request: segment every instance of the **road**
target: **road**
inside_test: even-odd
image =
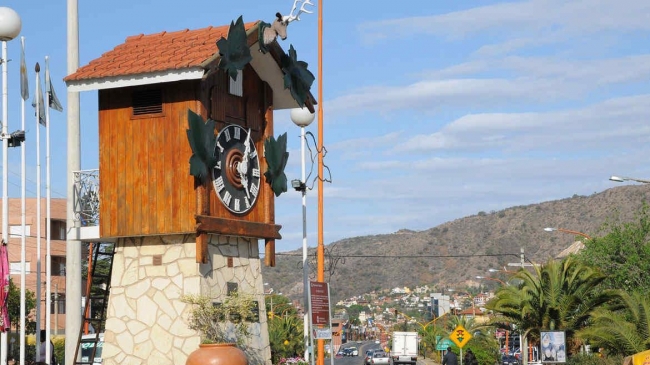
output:
[[[373,349],[379,349],[382,347],[373,341],[367,341],[360,344],[355,342],[343,344],[341,347],[341,350],[348,347],[356,347],[359,351],[359,356],[349,357],[335,357],[334,361],[334,365],[364,365],[365,351]],[[435,364],[430,360],[426,361],[420,358],[417,365],[431,365]],[[325,358],[325,365],[330,365],[331,363],[329,358]]]
[[[360,344],[356,342],[346,343],[341,346],[340,350],[350,347],[356,347],[359,351],[359,356],[341,357],[335,357],[334,362],[335,365],[364,365],[365,351],[373,349],[379,349],[382,347],[373,341],[365,341]],[[329,358],[325,360],[325,365],[330,365],[330,360]]]

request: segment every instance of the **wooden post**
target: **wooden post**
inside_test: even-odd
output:
[[[210,201],[209,196],[210,192],[209,179],[204,179],[207,181],[201,181],[196,188],[197,204],[197,211],[198,215],[209,215],[210,211]],[[197,231],[196,240],[196,262],[203,264],[207,263],[208,255],[208,234],[205,232]]]

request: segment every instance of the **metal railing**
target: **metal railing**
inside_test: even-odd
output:
[[[95,226],[99,225],[99,207],[100,203],[99,198],[99,169],[88,170],[74,171],[74,195],[73,199],[75,219],[75,225],[81,227]]]

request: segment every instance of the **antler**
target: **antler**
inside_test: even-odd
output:
[[[294,0],[294,3],[289,15],[284,16],[282,19],[287,24],[295,20],[300,20],[299,16],[303,13],[311,14],[314,11],[310,11],[305,8],[306,5],[315,5],[309,0]],[[295,16],[293,14],[296,9],[299,2],[302,3],[302,4],[298,12]]]

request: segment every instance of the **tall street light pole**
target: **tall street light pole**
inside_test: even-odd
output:
[[[499,279],[491,277],[481,276],[476,276],[476,279],[482,280],[486,280],[495,281],[500,283],[503,285],[508,285],[507,283]]]
[[[8,234],[9,230],[8,215],[8,151],[9,143],[8,120],[8,71],[7,64],[8,60],[7,51],[7,42],[18,36],[22,27],[22,23],[20,17],[14,10],[7,7],[0,7],[0,41],[2,41],[2,130],[3,177],[2,196],[2,244],[8,244]],[[0,336],[0,364],[6,364],[7,358],[7,332],[3,330]],[[20,364],[24,363],[25,342],[24,339],[24,329],[21,325],[20,360]],[[21,284],[24,289],[25,265],[21,266]],[[24,297],[21,297],[21,310],[24,305]],[[4,288],[6,278],[0,278]],[[21,289],[21,294],[25,291]]]
[[[632,181],[641,183],[646,184],[650,183],[650,180],[636,178],[628,177],[622,177],[614,175],[613,175],[608,179],[615,182],[619,182]]]
[[[305,348],[304,357],[306,362],[309,362],[309,338],[309,315],[308,278],[309,274],[307,236],[306,201],[306,184],[305,135],[305,127],[309,126],[313,121],[315,117],[307,108],[296,108],[291,110],[290,115],[292,122],[301,128],[301,180],[297,181],[293,180],[292,185],[295,189],[301,192],[302,198],[302,217],[303,239],[302,245],[303,255],[303,289],[304,305],[303,309],[304,329],[304,339]]]
[[[588,239],[592,239],[592,237],[585,233],[577,231],[567,229],[551,227],[546,227],[548,228],[544,228],[544,231],[551,232],[556,231],[571,234],[578,235],[584,237]]]

